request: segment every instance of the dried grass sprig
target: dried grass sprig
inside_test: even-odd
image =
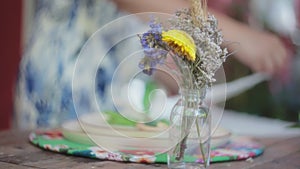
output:
[[[198,18],[202,18],[203,21],[206,21],[207,19],[208,13],[207,0],[190,0],[191,2],[191,14],[193,22],[196,26],[201,26],[201,20]]]

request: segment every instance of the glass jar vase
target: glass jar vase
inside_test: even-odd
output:
[[[211,131],[211,116],[209,112],[208,108],[204,103],[206,92],[206,87],[200,90],[196,89],[181,89],[180,93],[181,97],[178,101],[174,106],[171,113],[170,118],[171,126],[169,136],[171,142],[173,146],[168,152],[168,168],[173,169],[200,169],[207,168],[209,164],[210,160],[210,153]]]

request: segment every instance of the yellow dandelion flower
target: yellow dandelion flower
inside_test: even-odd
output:
[[[185,32],[181,30],[170,30],[168,31],[163,31],[162,34],[162,41],[166,42],[175,52],[180,54],[187,58],[188,60],[195,61],[196,57],[196,46],[191,36]]]

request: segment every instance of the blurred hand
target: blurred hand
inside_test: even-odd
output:
[[[258,31],[250,28],[251,27],[242,27],[242,30],[238,33],[240,36],[239,41],[240,45],[238,47],[236,55],[235,55],[238,60],[249,67],[251,69],[256,72],[263,72],[268,74],[273,75],[281,71],[285,67],[287,58],[287,52],[283,44],[280,39],[276,36],[272,34],[265,32]]]
[[[235,57],[241,62],[247,66],[252,70],[256,72],[263,72],[268,74],[273,75],[280,72],[285,66],[287,62],[287,51],[282,43],[278,37],[270,33],[256,30],[223,14],[213,10],[210,11],[218,18],[219,24],[219,28],[221,29],[225,39],[231,42],[235,42],[241,44],[237,46],[229,45],[228,49],[235,53]]]

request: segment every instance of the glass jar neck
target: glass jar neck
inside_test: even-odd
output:
[[[181,96],[181,98],[185,100],[186,99],[190,99],[195,98],[193,99],[199,100],[197,99],[201,100],[205,99],[207,87],[203,87],[205,88],[198,89],[194,89],[180,88],[180,91],[179,92]]]

